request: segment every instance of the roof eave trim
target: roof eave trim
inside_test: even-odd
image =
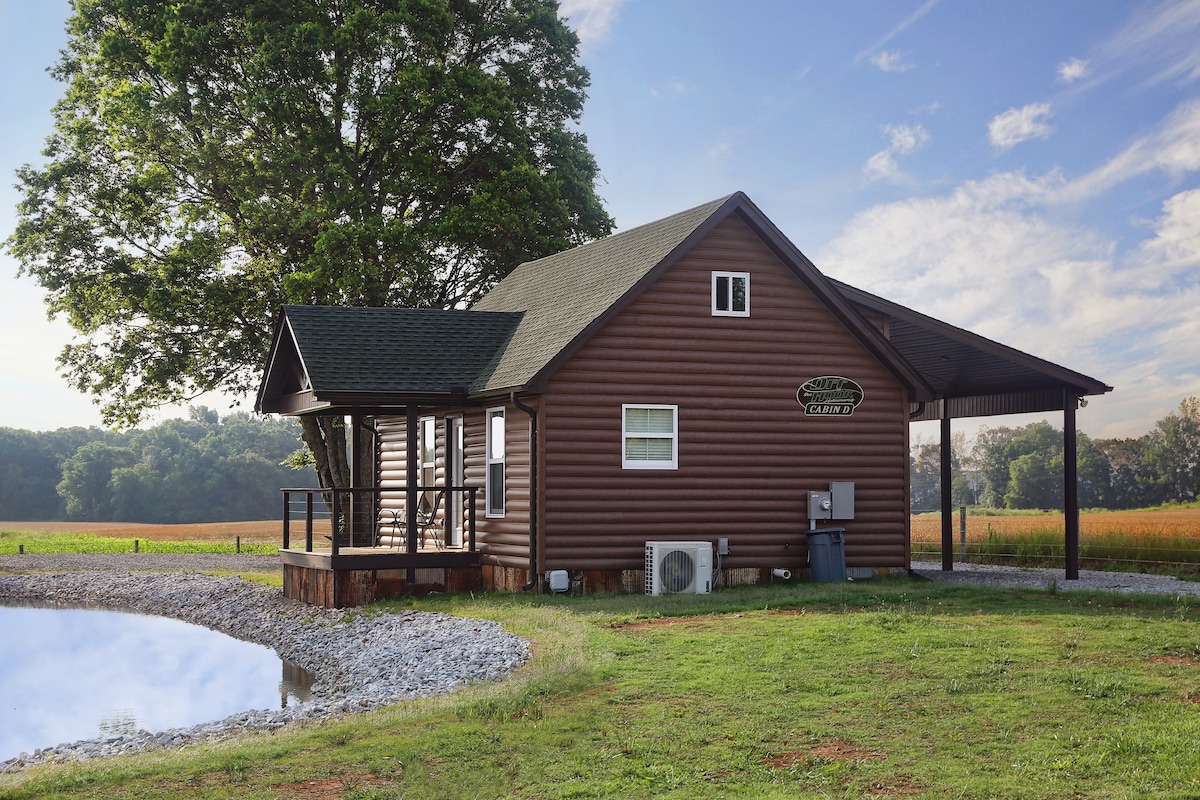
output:
[[[279,349],[286,333],[289,338],[302,375],[305,386],[311,386],[311,379],[300,348],[286,314],[287,306],[283,306],[278,313],[271,346],[268,352],[267,364],[262,377],[256,397],[254,408],[256,413],[278,413],[268,410],[272,403],[265,395],[272,376],[279,365]]]

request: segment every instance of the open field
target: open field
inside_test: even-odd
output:
[[[1082,512],[1080,516],[1080,529],[1081,537],[1120,533],[1131,535],[1178,537],[1195,537],[1200,545],[1200,507],[1153,510]],[[967,541],[974,542],[986,540],[990,532],[1008,535],[1048,530],[1063,531],[1063,514],[1033,514],[979,515],[967,515]],[[931,513],[912,516],[912,542],[940,542],[941,530],[941,514]],[[959,540],[959,518],[956,512],[954,518],[955,542]]]
[[[1088,568],[1163,572],[1185,576],[1200,574],[1200,506],[1149,510],[1084,512],[1080,516],[1080,564]],[[1064,519],[1061,513],[1032,514],[968,515],[966,519],[967,556],[990,563],[1036,565],[1048,562],[1062,562],[1064,547]],[[914,556],[940,553],[941,516],[937,513],[916,515],[912,519],[912,548]],[[959,558],[961,545],[960,516],[956,513],[953,519],[955,555]]]
[[[16,554],[92,553],[152,552],[273,553],[282,543],[281,521],[261,521],[163,525],[130,523],[59,522],[40,522],[22,521],[0,522],[0,555]]]
[[[106,537],[127,538],[162,541],[227,541],[239,536],[245,541],[280,542],[282,538],[282,523],[277,520],[162,525],[158,524],[103,522],[19,521],[0,521],[0,531],[25,531],[49,533],[88,533]]]
[[[452,595],[378,604],[380,614],[427,610],[495,619],[535,643],[535,661],[503,684],[469,687],[447,698],[406,703],[371,713],[169,753],[34,770],[22,778],[0,778],[0,798],[292,798],[358,800],[437,798],[938,798],[1179,798],[1200,796],[1200,637],[1200,611],[1180,598],[961,587],[893,577],[842,585],[814,584],[739,588],[703,596]]]

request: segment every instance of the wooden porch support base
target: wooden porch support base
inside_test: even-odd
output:
[[[310,553],[284,550],[280,552],[283,569],[283,594],[287,599],[328,608],[343,608],[361,606],[382,598],[440,591],[468,591],[483,588],[482,575],[476,553],[446,553],[410,555],[389,553],[369,555],[331,557],[328,553]]]

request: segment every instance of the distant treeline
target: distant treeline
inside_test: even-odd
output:
[[[258,418],[243,412],[223,417],[204,407],[191,409],[190,418],[168,420],[154,427],[118,433],[98,428],[68,428],[43,432],[0,428],[0,520],[67,520],[172,523],[234,521],[278,518],[281,513],[281,486],[316,486],[316,477],[311,467],[299,472],[281,464],[301,447],[299,426],[294,420],[274,417]]]
[[[1093,439],[1081,433],[1077,442],[1078,497],[1081,508],[1128,509],[1150,507],[1172,502],[1189,503],[1200,498],[1200,398],[1190,397],[1183,399],[1178,410],[1159,420],[1150,432],[1139,438]],[[1021,509],[1061,509],[1063,504],[1063,432],[1042,421],[1018,428],[1000,427],[983,429],[971,443],[962,434],[952,436],[952,505]],[[912,510],[928,511],[940,508],[940,442],[916,442],[910,457]]]

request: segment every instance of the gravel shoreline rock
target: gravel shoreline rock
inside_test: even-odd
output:
[[[309,671],[315,678],[311,700],[285,708],[249,710],[219,720],[189,727],[155,732],[146,731],[47,747],[0,762],[0,772],[15,772],[39,763],[109,757],[156,748],[174,748],[223,738],[245,730],[277,729],[290,723],[327,718],[374,709],[404,700],[442,694],[472,683],[497,680],[511,674],[531,658],[527,642],[504,631],[498,623],[431,612],[368,614],[358,610],[330,610],[288,601],[275,589],[231,577],[216,577],[195,572],[110,572],[0,573],[0,602],[103,607],[165,616],[199,624],[240,639],[272,647],[281,657]],[[187,556],[192,569],[225,568],[199,565],[195,556]],[[136,556],[140,568],[179,569],[163,564],[153,568]],[[27,556],[18,556],[24,569],[36,569]],[[126,560],[109,558],[103,563],[111,569]],[[247,556],[235,556],[245,570]],[[60,570],[67,565],[56,555]],[[14,568],[0,562],[0,570]]]

